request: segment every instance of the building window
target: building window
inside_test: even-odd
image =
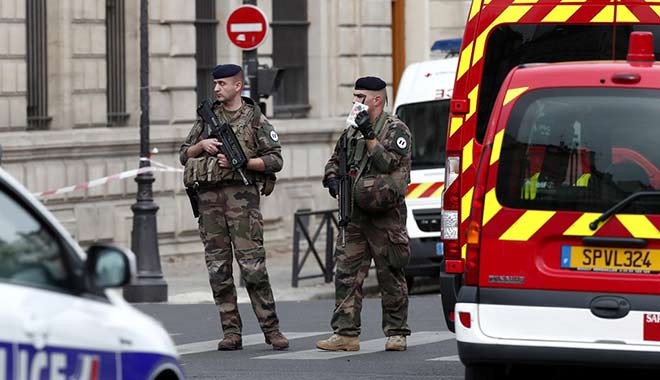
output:
[[[125,125],[129,115],[126,110],[126,72],[125,49],[125,9],[124,0],[106,0],[107,17],[106,18],[106,26],[107,86],[107,113],[108,125]]]
[[[216,30],[218,22],[215,16],[215,0],[196,0],[196,19],[195,23],[196,31],[196,54],[197,76],[197,97],[198,103],[205,99],[213,99],[213,80],[212,71],[216,64]]]
[[[273,7],[273,20],[271,24],[273,31],[273,66],[284,70],[281,83],[273,98],[274,117],[287,118],[302,118],[307,116],[310,109],[308,90],[308,33],[309,23],[307,19],[307,0],[288,0]]]
[[[27,118],[28,124],[27,129],[31,130],[42,129],[47,129],[51,119],[48,115],[47,47],[46,0],[32,0],[26,2],[26,27],[27,31],[26,35],[27,55]]]

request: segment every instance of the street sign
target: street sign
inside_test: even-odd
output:
[[[252,5],[243,5],[232,12],[229,16],[226,23],[226,32],[228,37],[233,44],[243,50],[252,50],[257,48],[265,40],[268,30],[268,22],[266,16],[262,10]]]

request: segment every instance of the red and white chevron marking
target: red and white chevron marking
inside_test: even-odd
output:
[[[125,179],[137,176],[139,174],[149,172],[183,172],[183,169],[169,166],[150,159],[140,159],[150,161],[153,166],[148,166],[136,169],[134,169],[91,180],[87,182],[55,189],[48,190],[37,193],[33,193],[34,196],[38,198],[54,195],[62,194],[90,188],[102,185],[112,181]]]

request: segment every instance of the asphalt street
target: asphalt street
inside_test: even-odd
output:
[[[439,296],[434,294],[410,297],[409,324],[413,333],[408,340],[409,349],[405,352],[384,352],[385,339],[381,327],[380,298],[365,298],[362,315],[361,351],[355,352],[330,353],[315,349],[315,341],[328,337],[331,333],[329,322],[333,305],[333,300],[318,300],[279,302],[277,306],[281,328],[290,338],[291,346],[287,351],[273,351],[271,347],[265,344],[250,304],[239,304],[244,327],[244,350],[232,352],[219,352],[214,349],[221,336],[218,325],[217,308],[211,304],[142,304],[137,307],[161,321],[170,333],[178,349],[188,379],[312,379],[316,380],[331,379],[462,379],[464,369],[456,355],[456,346],[453,334],[447,331],[441,313]]]

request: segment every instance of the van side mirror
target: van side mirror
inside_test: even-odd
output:
[[[115,246],[104,244],[95,244],[87,250],[88,255],[86,265],[87,276],[90,280],[92,286],[102,289],[109,288],[121,287],[130,283],[135,274],[135,255],[130,251]]]

